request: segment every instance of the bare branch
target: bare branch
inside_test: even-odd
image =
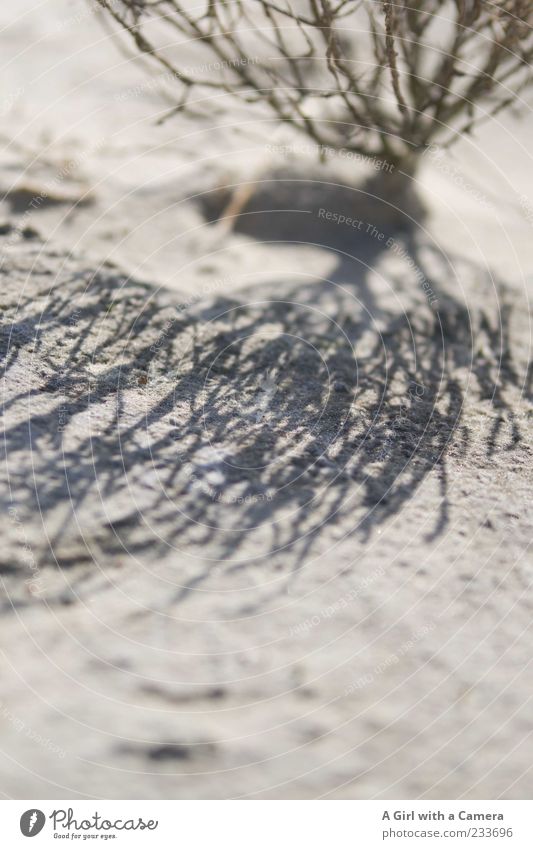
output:
[[[305,134],[316,144],[382,157],[399,164],[412,158],[412,152],[437,139],[443,145],[456,139],[458,128],[469,133],[482,121],[510,106],[531,83],[533,52],[533,4],[528,0],[377,0],[200,0],[97,0],[110,17],[128,35],[137,51],[160,66],[176,84],[176,100],[171,112],[209,109],[215,95],[236,97],[251,105],[261,103],[280,121]]]

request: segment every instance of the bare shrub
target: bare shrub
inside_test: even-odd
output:
[[[377,0],[145,0],[97,0],[127,32],[140,52],[155,61],[176,84],[176,105],[172,112],[191,108],[213,110],[226,92],[271,113],[275,118],[298,129],[318,145],[376,157],[412,170],[418,153],[435,140],[445,146],[512,103],[531,80],[533,4],[528,0],[485,2],[481,0],[397,0],[396,4]]]

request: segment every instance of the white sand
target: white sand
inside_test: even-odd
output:
[[[165,105],[137,64],[126,59],[83,3],[24,3],[0,11],[5,41],[1,167],[3,349],[7,364],[3,393],[6,460],[2,492],[2,672],[0,791],[15,798],[530,797],[531,673],[531,329],[528,296],[533,278],[532,231],[533,188],[527,140],[531,117],[502,116],[440,163],[427,156],[417,187],[428,213],[412,222],[383,200],[368,198],[365,168],[340,158],[320,167],[306,153],[284,158],[270,150],[271,144],[303,144],[226,102],[212,123],[178,119],[154,126]],[[234,229],[209,222],[232,196],[226,185],[260,181]],[[361,229],[324,220],[320,208],[361,220]],[[438,308],[429,305],[422,281],[438,296]]]

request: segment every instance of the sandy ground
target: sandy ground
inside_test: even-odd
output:
[[[225,101],[209,120],[174,120],[155,126],[169,104],[84,3],[26,1],[0,11],[3,45],[0,222],[4,448],[2,479],[2,651],[0,792],[14,798],[490,798],[531,796],[531,489],[532,381],[529,295],[533,278],[533,185],[528,148],[530,108],[494,121],[442,159],[427,156],[416,182],[417,199],[391,196],[391,182],[340,156],[319,166],[305,142]],[[239,184],[256,183],[242,215],[231,223],[217,220]],[[336,223],[327,213],[355,218],[357,226]],[[283,155],[275,145],[296,146]]]

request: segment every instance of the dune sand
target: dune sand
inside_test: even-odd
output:
[[[121,51],[96,14],[83,3],[55,3],[53,10],[31,0],[1,10],[7,64],[3,75],[3,154],[0,166],[4,452],[2,521],[2,691],[0,789],[9,798],[527,798],[531,792],[531,324],[533,189],[527,140],[531,125],[529,105],[500,118],[441,158],[427,155],[416,181],[416,198],[391,197],[389,176],[364,164],[333,156],[318,164],[309,145],[225,100],[210,121],[155,121],[169,108],[165,94]],[[237,190],[241,215],[221,221]]]

